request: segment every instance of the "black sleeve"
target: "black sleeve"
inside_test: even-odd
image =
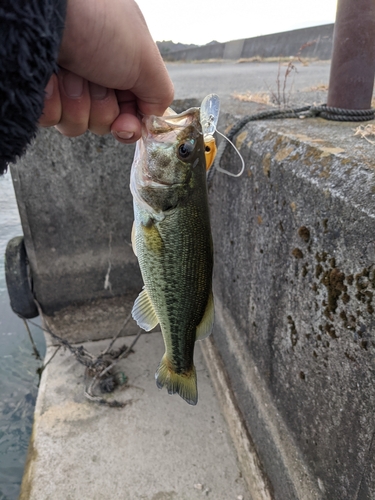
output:
[[[42,113],[44,100],[44,89],[50,77],[57,67],[57,57],[63,31],[66,7],[66,0],[2,0],[0,4],[0,175],[5,171],[8,163],[13,162],[25,151],[26,147],[36,133],[38,120]]]

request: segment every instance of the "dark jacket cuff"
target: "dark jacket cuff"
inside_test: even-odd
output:
[[[35,135],[37,130],[37,123],[42,113],[44,104],[44,90],[52,73],[57,70],[57,58],[63,32],[66,9],[66,0],[6,0],[0,4],[0,175],[5,170],[8,163],[15,161],[17,157],[23,154],[27,146]]]

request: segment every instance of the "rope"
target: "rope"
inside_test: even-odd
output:
[[[251,115],[247,115],[240,120],[232,127],[227,136],[230,141],[233,141],[234,136],[251,121],[274,119],[299,118],[320,117],[328,120],[337,121],[351,121],[356,122],[373,120],[375,117],[375,108],[364,110],[358,110],[329,107],[325,104],[317,106],[312,105],[284,110],[270,110]],[[220,164],[221,159],[228,143],[226,141],[222,141],[219,146],[215,161],[208,173],[207,178],[207,183],[210,188],[214,174],[216,170],[215,166]]]
[[[251,121],[265,120],[270,119],[296,118],[300,118],[302,112],[306,112],[310,110],[311,106],[305,106],[303,107],[290,109],[288,110],[273,110],[265,111],[255,114],[251,115],[247,115],[234,125],[230,131],[227,137],[231,140],[245,125]]]
[[[341,108],[329,107],[325,104],[320,106],[311,106],[309,112],[306,116],[319,116],[323,118],[328,120],[341,121],[351,121],[355,122],[362,121],[366,121],[374,119],[375,109],[360,110],[346,109]]]

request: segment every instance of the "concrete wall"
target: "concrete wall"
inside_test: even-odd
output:
[[[234,394],[273,490],[276,499],[375,499],[375,411],[374,302],[375,284],[375,177],[372,146],[354,135],[352,123],[338,124],[317,119],[267,122],[248,125],[236,138],[246,163],[246,171],[239,180],[216,173],[210,193],[215,255],[214,291],[217,311],[214,341],[224,362]],[[221,165],[235,171],[239,162],[233,152],[226,152]]]
[[[41,129],[35,141],[26,154],[11,170],[21,218],[26,248],[32,273],[34,293],[45,315],[60,319],[52,327],[62,335],[72,331],[72,323],[76,321],[76,330],[74,334],[69,333],[69,340],[81,341],[113,335],[130,309],[143,284],[136,259],[131,247],[130,238],[133,219],[132,199],[129,189],[130,169],[134,152],[134,146],[121,145],[110,136],[100,138],[89,133],[75,139],[65,138],[53,129]],[[75,311],[78,305],[84,305],[79,319]]]
[[[291,31],[232,41],[172,52],[165,57],[167,61],[186,61],[212,59],[231,59],[236,60],[242,58],[249,58],[257,56],[264,57],[283,57],[296,56],[299,52],[301,47],[305,46],[301,53],[301,57],[309,57],[318,58],[322,60],[327,60],[331,58],[332,48],[333,30],[334,24],[326,25],[300,29]]]
[[[93,296],[100,298],[126,294],[131,290],[140,289],[142,284],[137,262],[130,245],[130,236],[133,218],[132,213],[132,199],[128,189],[130,170],[134,148],[121,145],[110,136],[99,138],[90,133],[73,140],[62,137],[53,129],[41,129],[35,142],[26,155],[12,170],[25,238],[25,243],[34,279],[34,291],[45,312],[52,313],[70,304],[90,300]],[[105,287],[106,276],[110,265],[109,286]]]

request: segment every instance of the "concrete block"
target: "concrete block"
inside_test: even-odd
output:
[[[215,343],[223,360],[235,398],[277,499],[375,498],[374,458],[375,398],[374,380],[375,368],[374,305],[375,279],[375,191],[374,146],[354,134],[355,124],[310,120],[282,120],[248,124],[237,136],[235,142],[246,162],[245,174],[238,180],[216,172],[210,194],[215,256],[214,292],[216,301]],[[234,152],[228,150],[222,160],[222,167],[235,171],[239,162]]]
[[[121,144],[111,136],[99,137],[89,132],[77,138],[69,139],[52,129],[41,129],[25,156],[11,169],[31,272],[34,294],[41,307],[46,326],[56,334],[72,342],[80,342],[113,337],[120,329],[143,285],[138,263],[131,246],[131,232],[133,221],[133,202],[129,187],[130,173],[135,147]],[[173,107],[177,113],[201,103],[195,99],[175,100]],[[132,318],[122,335],[133,335],[139,330]]]
[[[374,146],[353,133],[356,124],[309,119],[250,123],[234,139],[246,162],[245,172],[239,180],[216,173],[209,192],[215,253],[214,293],[217,306],[213,348],[206,351],[208,361],[216,351],[222,360],[211,369],[240,456],[242,470],[257,483],[258,497],[293,500],[375,498],[374,458],[375,398],[374,384],[375,192]],[[161,338],[153,335],[141,337],[142,357],[128,359],[124,366],[130,368],[132,387],[122,395],[136,399],[124,412],[95,407],[82,398],[83,370],[64,352],[45,371],[38,401],[31,452],[23,489],[30,498],[57,498],[61,487],[65,498],[101,498],[99,491],[110,491],[109,498],[123,498],[123,490],[132,498],[198,498],[193,484],[207,484],[215,498],[229,499],[240,483],[238,469],[227,468],[226,455],[235,463],[229,442],[206,429],[214,407],[214,421],[220,413],[200,380],[200,409],[197,414],[181,400],[156,391],[153,375],[162,353]],[[54,132],[44,130],[27,157],[12,170],[36,294],[44,310],[46,323],[72,341],[103,338],[117,332],[142,284],[135,257],[129,245],[133,211],[128,186],[132,151],[109,138],[99,139],[88,134],[75,140],[54,137]],[[238,172],[240,162],[229,149],[222,158],[222,166]],[[213,457],[223,468],[218,476],[206,457]],[[223,115],[219,129],[224,130],[235,118]],[[113,460],[104,443],[119,448]],[[147,360],[160,350],[155,365]],[[74,472],[76,477],[71,485],[65,479]],[[198,354],[198,373],[205,373]],[[160,442],[165,457],[160,465]],[[173,442],[167,437],[173,426]],[[162,405],[153,398],[166,398]],[[80,463],[83,474],[75,471]]]
[[[41,129],[36,139],[26,154],[11,170],[24,233],[25,243],[33,278],[33,290],[45,314],[50,315],[72,304],[81,304],[94,299],[109,299],[123,295],[127,301],[133,301],[142,285],[138,264],[131,247],[130,237],[133,218],[132,199],[129,189],[130,170],[135,147],[122,145],[109,136],[99,137],[89,133],[74,139],[63,137],[55,129]]]

